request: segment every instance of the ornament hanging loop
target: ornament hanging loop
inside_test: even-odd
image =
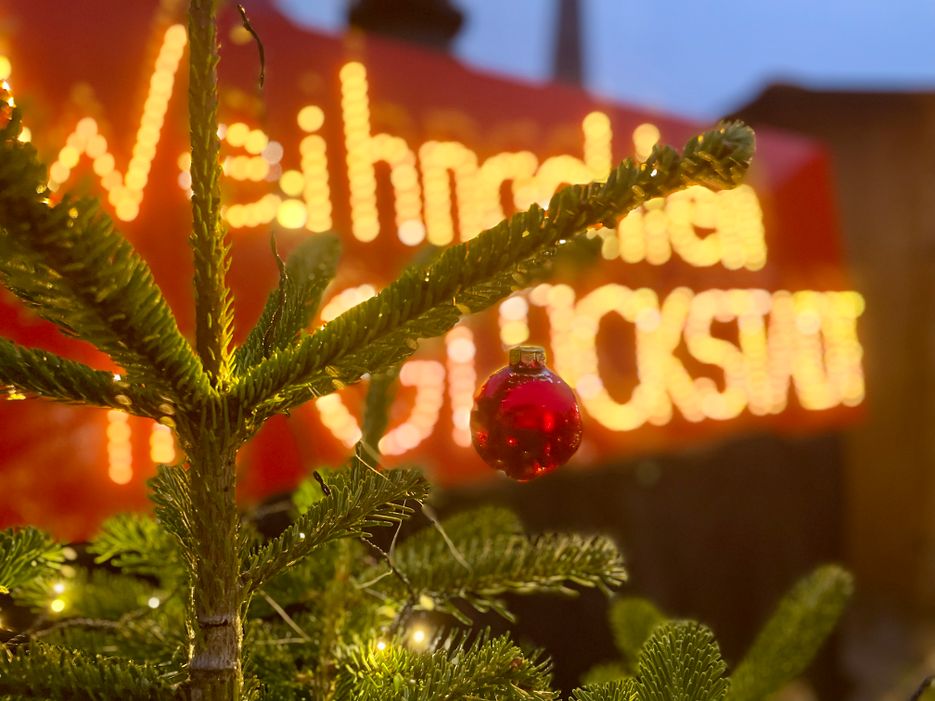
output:
[[[509,363],[512,368],[520,370],[525,368],[536,370],[546,366],[546,354],[544,348],[540,346],[528,345],[513,347],[509,352]]]

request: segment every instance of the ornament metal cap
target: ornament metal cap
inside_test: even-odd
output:
[[[509,353],[509,364],[514,367],[539,367],[546,365],[546,354],[544,348],[540,346],[525,345],[512,348]]]

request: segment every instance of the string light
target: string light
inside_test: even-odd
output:
[[[302,139],[300,143],[301,166],[304,185],[302,192],[306,209],[305,227],[311,231],[322,232],[332,228],[332,210],[329,180],[326,142],[321,135],[311,134]],[[311,132],[310,124],[306,124],[305,130]]]
[[[421,624],[417,624],[410,627],[408,634],[408,646],[415,651],[423,651],[427,649],[431,640],[431,636],[429,630]]]
[[[480,208],[476,206],[478,165],[476,154],[459,142],[444,142],[428,141],[420,147],[419,156],[423,177],[425,204],[425,225],[428,241],[434,245],[446,245],[455,240],[455,223],[452,218],[452,195],[449,172],[454,176],[459,230],[463,241],[481,232]],[[413,246],[420,241],[414,241]]]
[[[153,596],[147,600],[147,604],[149,608],[153,609],[157,609],[161,604],[160,598]]]
[[[359,241],[371,241],[377,237],[380,228],[377,201],[375,163],[382,161],[389,164],[396,208],[396,224],[398,228],[423,226],[421,220],[422,206],[415,155],[403,139],[385,134],[371,134],[367,71],[359,62],[349,62],[342,67],[339,73],[341,88],[341,102],[346,148],[352,222],[352,233]]]
[[[841,405],[853,406],[864,399],[864,381],[856,322],[864,307],[862,296],[854,292],[769,292],[765,290],[709,290],[698,293],[679,287],[660,301],[654,291],[609,284],[595,289],[576,302],[574,290],[564,285],[536,287],[529,295],[530,303],[545,307],[549,319],[554,363],[557,371],[577,390],[586,412],[611,431],[631,431],[648,423],[663,425],[671,420],[675,409],[688,421],[727,420],[747,409],[757,416],[784,411],[791,386],[804,409],[822,410]],[[601,376],[597,348],[599,324],[607,314],[617,314],[635,327],[637,385],[625,401],[612,397]],[[691,359],[718,368],[723,390],[711,376],[693,377],[677,352],[683,343]],[[735,324],[737,331],[737,343],[713,336],[712,322]]]
[[[348,288],[335,295],[331,300],[323,306],[321,314],[322,321],[327,322],[332,320],[349,309],[376,295],[376,290],[374,286],[369,284],[365,284],[356,287]]]
[[[646,160],[651,153],[653,148],[660,139],[661,134],[657,126],[651,123],[642,123],[636,127],[632,133],[632,141],[637,159],[642,161]]]
[[[399,376],[400,385],[404,387],[414,387],[416,391],[412,409],[408,417],[401,423],[387,432],[379,442],[379,450],[384,455],[398,455],[409,451],[417,446],[431,434],[438,420],[444,399],[445,367],[437,361],[425,360],[410,360],[402,365]]]
[[[730,270],[761,270],[765,264],[767,255],[762,212],[756,192],[746,184],[716,193],[702,186],[693,186],[665,198],[654,198],[628,213],[618,224],[616,240],[605,231],[602,253],[607,260],[618,257],[627,263],[647,262],[653,265],[661,265],[669,261],[673,253],[691,265],[698,267],[710,267],[719,264]]]
[[[167,426],[157,423],[153,423],[150,436],[150,458],[154,464],[170,464],[174,463],[176,457],[175,444],[171,429]]]
[[[398,238],[408,246],[427,240],[438,245],[471,238],[507,215],[501,202],[501,184],[512,179],[513,206],[522,209],[548,201],[557,186],[605,177],[611,166],[613,130],[608,115],[596,110],[582,118],[583,160],[567,154],[550,157],[540,164],[531,152],[496,153],[480,164],[475,152],[459,142],[425,142],[416,153],[401,137],[371,131],[367,71],[359,62],[349,62],[339,70],[353,233],[360,241],[372,241],[379,232],[375,164],[382,161],[389,164]],[[662,266],[676,253],[692,265],[708,266],[720,263],[729,269],[761,269],[766,261],[761,212],[755,193],[747,186],[716,193],[696,187],[664,199],[652,200],[622,220],[615,237],[604,234],[603,256]],[[304,105],[296,115],[297,125],[307,134],[300,143],[301,170],[281,172],[282,146],[261,130],[240,122],[219,126],[219,134],[231,147],[244,149],[248,155],[228,156],[222,164],[225,174],[235,180],[257,182],[275,177],[287,199],[269,193],[255,202],[231,204],[223,212],[232,229],[252,228],[278,221],[283,227],[325,231],[333,227],[326,141],[316,132],[325,124],[325,111],[317,105]],[[50,167],[49,186],[54,190],[67,180],[83,154],[89,157],[119,219],[132,220],[138,215],[178,67],[187,39],[182,24],[167,29],[154,68],[132,156],[125,175],[120,173],[94,118],[81,119]],[[632,132],[637,156],[644,157],[659,138],[659,128],[646,122]],[[179,186],[190,195],[190,156],[180,161]],[[32,138],[25,130],[20,138]]]
[[[545,309],[556,369],[579,391],[585,410],[609,430],[628,431],[648,423],[663,426],[678,413],[689,421],[728,420],[746,411],[759,416],[783,412],[793,394],[805,409],[816,411],[863,402],[862,349],[855,330],[865,302],[856,292],[675,289],[662,298],[650,290],[606,284],[579,297],[568,285],[542,285],[499,305],[499,339],[507,347],[528,341],[530,306]],[[359,62],[349,62],[338,71],[353,236],[369,242],[380,234],[376,163],[389,166],[397,238],[406,245],[467,240],[515,209],[547,201],[558,186],[605,177],[612,164],[613,129],[609,115],[595,110],[581,119],[582,158],[563,153],[540,161],[531,151],[495,153],[482,161],[470,147],[455,141],[431,141],[414,145],[395,135],[373,132],[367,71]],[[728,270],[762,270],[767,260],[763,214],[757,194],[749,185],[719,192],[696,186],[668,197],[652,199],[623,218],[615,229],[601,229],[602,254],[607,260],[664,265],[675,257],[696,268],[720,266]],[[262,130],[241,122],[219,126],[218,136],[239,152],[223,160],[225,175],[237,181],[277,183],[278,192],[225,207],[224,216],[233,230],[277,222],[285,228],[323,231],[333,227],[326,139],[319,133],[327,118],[320,105],[307,104],[296,113],[296,124],[304,134],[299,145],[300,167],[283,170],[283,146]],[[185,27],[175,24],[166,31],[152,73],[127,171],[121,174],[97,121],[89,116],[78,121],[49,169],[49,187],[54,190],[67,181],[84,156],[88,158],[120,220],[137,217],[186,42]],[[470,396],[476,383],[474,334],[464,326],[447,334],[445,362],[409,361],[400,380],[416,390],[410,415],[384,437],[386,452],[405,452],[432,434],[448,392],[454,443],[468,446]],[[627,398],[609,392],[596,350],[602,319],[615,314],[635,329],[635,385]],[[108,472],[114,483],[127,484],[133,475],[130,427],[126,415],[116,410],[107,413]],[[360,438],[359,424],[335,394],[316,401],[324,423],[345,445]],[[375,293],[373,286],[364,285],[338,294],[321,311],[325,322]],[[169,428],[156,425],[150,434],[150,458],[155,462],[173,462],[176,451]],[[637,159],[646,159],[661,136],[658,126],[645,122],[630,134]],[[191,194],[190,153],[179,156],[179,187]],[[8,57],[0,56],[0,82],[8,79],[13,69]],[[714,324],[729,324],[733,341],[714,334]],[[701,363],[710,368],[707,375],[695,376],[688,371]],[[503,184],[510,183],[508,202],[502,202]],[[32,138],[25,128],[20,139]]]
[[[661,299],[650,288],[630,289],[614,283],[601,286],[577,299],[571,286],[544,284],[531,289],[527,297],[514,296],[500,305],[501,330],[513,323],[528,323],[529,305],[546,308],[555,369],[579,392],[585,412],[610,431],[631,431],[647,424],[666,425],[678,414],[692,422],[733,419],[746,410],[757,416],[784,412],[792,389],[804,408],[814,411],[859,404],[864,396],[862,353],[855,325],[865,306],[858,292],[772,292],[757,289],[707,290],[698,293],[679,287]],[[386,455],[399,455],[417,446],[435,430],[443,403],[446,379],[452,419],[452,437],[458,446],[470,445],[469,416],[476,380],[474,339],[469,328],[461,326],[446,335],[446,365],[426,360],[408,361],[401,370],[400,384],[417,389],[410,415],[383,438],[379,448]],[[636,343],[636,384],[627,399],[612,395],[603,378],[597,351],[601,321],[614,313],[633,326]],[[315,400],[324,424],[348,447],[360,438],[359,423],[335,394]],[[365,285],[342,292],[331,301],[330,318],[372,293]],[[713,375],[693,376],[682,354],[716,369]],[[735,342],[713,335],[714,322],[734,325]]]
[[[599,111],[594,111],[585,116],[582,122],[582,129],[584,140],[584,161],[592,174],[599,179],[607,176],[613,166],[612,145],[613,134],[610,119],[606,114]]]
[[[535,201],[535,189],[532,185],[534,175],[538,166],[538,158],[528,150],[514,153],[500,153],[487,158],[479,168],[476,189],[477,199],[476,203],[464,203],[464,208],[473,205],[478,213],[481,229],[491,227],[507,216],[501,201],[501,188],[503,183],[512,181],[511,193],[512,199],[511,205],[518,206],[521,201]],[[480,232],[463,232],[465,241]]]
[[[97,121],[90,117],[81,118],[49,169],[49,188],[54,191],[67,181],[82,154],[93,159],[93,170],[98,175],[118,218],[127,221],[135,219],[138,215],[152,162],[155,156],[178,68],[187,42],[187,35],[183,25],[177,23],[166,30],[155,64],[130,160],[125,175],[116,170],[114,156],[109,153],[106,139],[99,133]]]
[[[323,425],[346,447],[352,447],[359,441],[362,435],[360,427],[356,419],[348,410],[337,393],[332,393],[316,399],[315,404]]]
[[[129,483],[133,477],[131,431],[128,421],[128,415],[121,410],[108,410],[107,415],[107,432],[108,474],[113,482],[120,485]]]
[[[528,315],[528,303],[523,295],[515,295],[500,303],[499,310],[500,341],[506,347],[510,347],[524,343],[529,338]]]
[[[473,396],[477,383],[477,375],[474,361],[476,350],[472,331],[467,326],[457,326],[446,335],[446,368],[448,379],[448,393],[452,419],[452,438],[455,444],[462,447],[471,446],[470,415],[473,404]]]

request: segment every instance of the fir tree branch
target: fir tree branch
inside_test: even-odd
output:
[[[165,661],[176,655],[184,638],[183,601],[172,592],[157,589],[148,581],[100,569],[85,570],[78,568],[72,577],[61,579],[53,586],[51,581],[30,584],[14,593],[16,604],[33,609],[39,615],[31,626],[8,641],[8,646],[20,646],[38,640],[90,653],[106,650],[115,656],[126,658]],[[47,615],[49,603],[56,599],[64,603],[62,614]],[[159,600],[154,608],[150,602],[154,596]]]
[[[393,555],[393,563],[408,581],[408,588],[401,588],[396,579],[382,579],[377,588],[398,599],[428,597],[436,607],[462,619],[463,615],[454,605],[453,601],[462,600],[481,611],[493,609],[507,618],[511,617],[500,598],[505,593],[557,593],[572,595],[576,593],[569,585],[609,588],[619,585],[626,577],[619,551],[609,538],[559,534],[550,534],[529,538],[512,530],[514,516],[504,520],[504,510],[491,509],[465,513],[445,523],[445,530],[467,567],[454,559],[448,542],[437,530],[427,529],[399,544]],[[363,575],[370,580],[374,572]]]
[[[404,701],[412,698],[421,701],[476,701],[480,699],[497,699],[501,701],[553,701],[559,697],[550,688],[550,664],[535,657],[529,658],[505,636],[492,638],[485,631],[472,642],[460,635],[452,635],[439,642],[431,652],[415,652],[395,642],[385,643],[382,647],[374,643],[354,651],[339,673],[333,701]]]
[[[797,583],[780,603],[731,677],[731,689],[728,697],[729,701],[758,701],[778,690],[785,684],[803,673],[837,623],[852,593],[853,583],[851,576],[839,567],[830,565],[819,568]]]
[[[193,507],[191,493],[191,479],[189,471],[175,466],[159,465],[155,477],[151,479],[149,485],[156,518],[166,533],[174,537],[175,544],[181,559],[190,575],[194,573],[197,559],[194,549],[194,540]]]
[[[50,602],[60,597],[65,605],[63,613],[71,618],[115,620],[129,613],[144,613],[151,610],[144,604],[154,593],[155,588],[152,584],[141,579],[100,569],[87,570],[75,567],[68,578],[61,577],[41,579],[19,588],[12,594],[19,605],[30,608],[41,614],[47,613]],[[41,627],[45,628],[50,626],[43,622]]]
[[[117,620],[78,618],[70,618],[44,621],[45,627],[34,628],[18,635],[6,644],[11,647],[23,647],[26,643],[38,641],[88,655],[95,655],[105,650],[119,658],[140,661],[145,660],[147,664],[180,671],[183,664],[179,654],[185,647],[184,606],[179,602],[172,609],[172,616],[166,616],[163,605],[156,611],[147,608],[126,615]]]
[[[0,281],[29,306],[65,331],[97,346],[125,370],[129,378],[138,379],[172,397],[185,397],[207,385],[200,363],[178,329],[173,316],[147,265],[93,201],[64,198],[56,205],[49,203],[45,167],[38,162],[33,145],[16,140],[22,118],[16,110],[11,121],[0,132]]]
[[[120,699],[124,701],[167,701],[174,698],[174,692],[155,667],[99,656],[91,656],[40,643],[31,643],[27,649],[13,653],[0,651],[0,696],[78,701],[97,701],[101,699]]]
[[[428,266],[409,270],[379,294],[348,311],[296,345],[275,354],[251,371],[237,388],[237,399],[247,408],[261,407],[257,415],[279,412],[358,380],[363,374],[374,373],[409,356],[417,346],[418,339],[440,335],[452,327],[464,313],[477,312],[527,284],[558,249],[587,228],[600,224],[612,225],[629,210],[654,197],[663,196],[696,183],[721,188],[738,184],[753,154],[753,134],[747,127],[732,122],[689,141],[683,158],[670,148],[657,148],[643,165],[627,161],[612,171],[606,183],[568,186],[555,194],[546,213],[536,206],[462,244],[450,247]]]
[[[270,578],[310,554],[322,545],[335,539],[366,536],[369,528],[391,525],[412,512],[406,501],[421,502],[428,495],[428,484],[418,470],[397,469],[379,473],[354,460],[351,467],[338,474],[330,486],[331,494],[314,504],[291,525],[284,533],[251,552],[244,566],[242,577],[244,591],[248,593],[254,591]]]
[[[140,514],[121,514],[108,518],[101,526],[100,531],[91,542],[88,551],[96,555],[95,564],[108,563],[125,573],[155,577],[163,581],[179,581],[181,567],[171,535],[151,516]]]
[[[194,257],[194,281],[196,304],[196,348],[214,387],[225,387],[228,381],[230,370],[230,346],[233,324],[232,297],[225,278],[230,264],[229,249],[220,217],[220,140],[217,133],[218,89],[217,85],[218,43],[215,19],[216,0],[191,0],[189,12],[189,117],[192,152],[191,162],[193,226],[191,241]]]
[[[51,575],[56,572],[63,559],[61,547],[54,543],[48,535],[32,526],[19,529],[8,529],[0,531],[0,594],[5,593]]]
[[[0,337],[0,389],[5,386],[27,394],[62,402],[108,408],[133,409],[139,411],[141,407],[133,405],[126,391],[116,384],[112,373],[96,370],[82,363],[67,359],[45,350],[27,348]]]
[[[633,679],[625,679],[595,684],[591,684],[573,691],[570,701],[636,701],[642,698],[637,695],[636,684]]]
[[[273,352],[286,348],[309,323],[317,311],[324,291],[333,278],[340,253],[340,242],[335,236],[328,234],[316,234],[307,239],[294,250],[284,267],[276,254],[280,264],[280,280],[276,289],[271,292],[259,319],[242,346],[236,350],[234,357],[235,368],[239,374],[245,373]]]
[[[713,635],[707,627],[692,621],[680,621],[664,624],[655,631],[642,650],[639,666],[639,674],[635,684],[636,696],[640,701],[720,701],[725,699],[731,682],[722,676],[726,668]]]
[[[362,420],[362,433],[360,441],[366,448],[369,454],[375,457],[379,457],[379,443],[385,432],[389,422],[389,412],[397,391],[397,380],[401,367],[397,365],[371,376],[365,402]]]
[[[260,66],[258,80],[258,88],[262,90],[265,80],[265,49],[262,41],[250,22],[249,18],[243,5],[238,3],[236,7],[241,16],[242,27],[252,36],[257,46],[259,63]]]
[[[927,691],[935,682],[935,675],[929,675],[923,679],[912,695],[909,697],[908,701],[921,701]]]

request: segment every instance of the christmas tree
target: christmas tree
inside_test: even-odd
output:
[[[150,486],[155,515],[113,516],[87,549],[97,567],[80,567],[75,553],[31,526],[0,532],[0,589],[36,615],[26,628],[9,637],[0,653],[0,697],[67,699],[555,699],[546,658],[503,637],[472,628],[473,613],[493,611],[510,620],[507,594],[574,593],[574,587],[615,588],[626,579],[620,552],[608,538],[570,534],[526,535],[514,514],[491,507],[438,522],[426,505],[430,487],[417,469],[381,470],[378,446],[399,365],[425,339],[446,333],[465,315],[482,310],[547,273],[554,258],[648,200],[697,184],[716,189],[738,185],[753,154],[753,134],[741,124],[724,124],[689,141],[682,154],[660,146],[642,163],[626,161],[599,183],[563,187],[544,210],[536,205],[481,234],[414,264],[382,292],[312,332],[305,331],[339,262],[338,240],[318,233],[280,260],[280,282],[242,346],[232,348],[233,307],[225,276],[230,257],[221,220],[214,0],[192,0],[189,11],[191,160],[196,331],[193,346],[182,334],[147,266],[95,202],[51,192],[33,146],[20,140],[22,117],[5,86],[0,146],[0,280],[37,314],[108,354],[119,374],[0,339],[0,383],[13,399],[25,396],[113,409],[156,420],[174,431],[185,457],[179,465],[162,465]],[[669,621],[647,603],[621,602],[612,610],[624,662],[595,670],[592,683],[572,693],[578,701],[625,699],[760,699],[800,671],[837,620],[851,584],[844,572],[830,567],[806,580],[783,602],[730,680],[711,632],[699,623]],[[368,377],[370,382],[361,441],[341,469],[318,469],[293,495],[294,519],[283,531],[266,534],[236,506],[236,455],[269,417]],[[431,525],[400,538],[401,524],[421,508]],[[420,623],[429,615],[436,624],[431,631]]]

